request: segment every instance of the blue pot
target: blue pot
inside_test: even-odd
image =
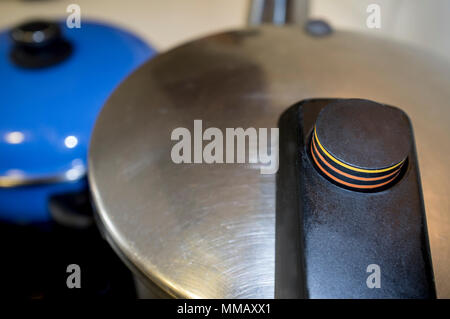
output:
[[[29,49],[23,41],[29,41],[27,32],[19,32],[15,34],[9,30],[0,33],[0,216],[1,220],[22,223],[50,221],[49,200],[53,195],[82,191],[87,188],[86,175],[88,144],[95,120],[107,98],[123,79],[144,62],[155,55],[155,51],[136,36],[119,28],[99,23],[82,21],[81,28],[68,29],[63,22],[55,24],[65,45],[54,56],[46,54],[34,54],[41,49],[39,42]],[[49,27],[31,40],[45,40],[46,32],[54,37],[54,31]],[[31,59],[27,54],[31,51]]]

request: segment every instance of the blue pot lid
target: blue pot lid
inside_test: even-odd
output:
[[[98,23],[82,21],[81,28],[68,29],[64,23],[60,23],[62,35],[74,47],[71,55],[65,60],[55,65],[36,69],[23,68],[14,64],[9,57],[13,44],[8,30],[0,33],[0,155],[0,186],[13,186],[18,181],[47,181],[64,176],[69,180],[78,178],[85,174],[86,160],[89,140],[97,115],[108,97],[123,79],[136,68],[155,54],[154,50],[137,37],[121,29]]]

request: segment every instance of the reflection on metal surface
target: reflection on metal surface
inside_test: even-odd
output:
[[[248,25],[255,26],[265,23],[271,23],[277,25],[294,24],[303,26],[307,20],[309,11],[309,0],[251,0],[248,15]]]
[[[449,134],[450,68],[444,61],[417,49],[358,34],[338,31],[327,37],[312,37],[299,28],[265,27],[258,29],[224,33],[193,42],[163,54],[138,69],[113,93],[100,115],[93,134],[89,158],[89,179],[100,219],[109,237],[125,260],[146,277],[174,297],[245,298],[271,298],[274,294],[275,175],[260,175],[257,165],[232,164],[178,165],[171,161],[170,154],[173,143],[169,138],[175,127],[191,127],[194,119],[202,119],[205,127],[276,127],[279,115],[288,107],[299,100],[316,97],[366,98],[398,106],[408,113],[414,126],[422,178],[438,296],[450,298],[450,254],[449,177],[446,168],[450,152]]]
[[[48,184],[53,184],[62,182],[75,181],[82,179],[86,174],[86,169],[84,165],[76,165],[66,171],[52,175],[34,176],[30,176],[26,175],[23,171],[17,170],[9,170],[7,175],[3,176],[0,176],[0,188],[6,188],[26,186],[32,186]]]

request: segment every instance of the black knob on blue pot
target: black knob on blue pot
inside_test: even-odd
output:
[[[57,64],[68,58],[72,51],[72,47],[70,43],[63,38],[60,25],[54,22],[42,20],[34,20],[26,22],[15,27],[10,32],[10,37],[13,42],[13,46],[10,55],[12,62],[18,66],[26,68],[39,68],[46,67]]]

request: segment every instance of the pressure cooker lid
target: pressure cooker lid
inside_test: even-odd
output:
[[[0,33],[0,89],[2,100],[0,110],[0,178],[0,186],[11,186],[41,181],[49,181],[65,179],[77,179],[85,173],[87,147],[94,122],[102,105],[115,87],[135,68],[151,56],[155,52],[143,42],[133,35],[115,27],[83,20],[81,28],[68,29],[63,23],[41,20],[31,20]]]
[[[200,152],[211,140],[198,133],[214,127],[223,133],[223,145],[227,128],[276,128],[280,114],[294,103],[307,98],[363,98],[399,107],[410,116],[415,132],[424,191],[438,294],[450,297],[450,286],[447,279],[450,275],[450,242],[444,239],[450,231],[448,216],[449,177],[445,159],[450,155],[449,133],[450,67],[446,61],[415,48],[360,34],[336,31],[327,36],[315,37],[298,28],[267,27],[219,34],[186,44],[161,55],[142,66],[117,88],[106,104],[96,123],[89,154],[89,180],[101,224],[108,239],[132,268],[149,284],[155,284],[168,294],[181,297],[270,298],[274,296],[275,223],[275,174],[261,174],[259,162],[231,163],[206,163]],[[179,163],[171,157],[180,132],[191,138],[190,163]]]

